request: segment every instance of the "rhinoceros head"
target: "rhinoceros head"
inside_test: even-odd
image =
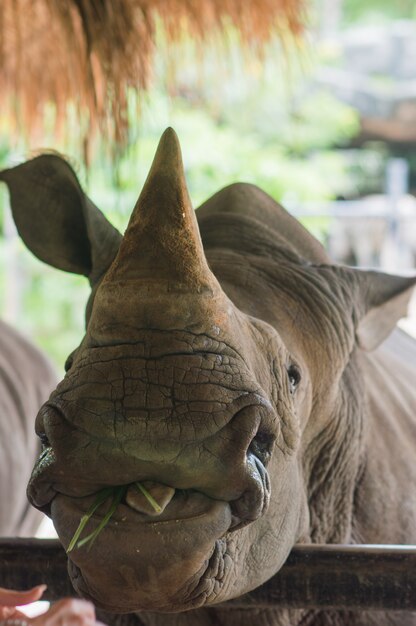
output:
[[[340,427],[339,406],[347,401],[342,380],[348,374],[357,342],[371,348],[385,336],[399,315],[394,304],[409,287],[409,281],[330,266],[324,254],[305,261],[296,253],[300,241],[276,248],[277,261],[266,261],[271,253],[253,255],[253,271],[240,272],[241,255],[233,266],[240,284],[236,293],[229,275],[222,287],[208,264],[187,191],[177,137],[170,128],[162,137],[153,165],[123,238],[84,195],[70,167],[56,156],[46,155],[0,174],[9,186],[16,223],[25,242],[40,258],[55,266],[89,276],[92,287],[85,338],[67,361],[67,374],[38,415],[35,427],[45,446],[27,490],[33,504],[51,515],[63,545],[67,548],[81,518],[104,488],[125,486],[121,501],[92,546],[75,547],[70,553],[69,571],[76,589],[106,609],[116,611],[154,610],[180,611],[238,596],[269,578],[280,568],[294,543],[313,536],[333,540],[337,533],[316,530],[320,522],[314,506],[331,462],[336,468],[342,447],[337,437],[348,440],[347,466],[343,455],[341,490],[350,504],[351,481],[357,476],[360,452],[361,412],[348,411],[348,426]],[[339,510],[344,541],[349,538],[345,519],[351,511],[330,494],[327,501],[330,518]],[[103,521],[110,504],[110,496],[98,507],[85,531],[90,532]],[[255,276],[261,284],[270,275],[261,302],[253,302]],[[375,318],[384,301],[389,302],[387,331]]]

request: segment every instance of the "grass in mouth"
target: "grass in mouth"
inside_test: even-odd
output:
[[[142,493],[157,513],[161,513],[162,509],[149,492],[138,482],[137,481],[134,485],[138,491]]]
[[[129,486],[125,486],[105,488],[98,492],[94,501],[86,513],[82,516],[79,524],[72,538],[66,551],[68,553],[72,551],[75,547],[79,548],[88,544],[88,551],[100,533],[108,523],[126,493]],[[85,537],[81,539],[81,535],[90,519],[97,509],[112,495],[111,506],[101,521],[95,529]],[[139,481],[133,484],[139,492],[142,493],[157,513],[160,513],[162,509],[147,490],[143,486]]]

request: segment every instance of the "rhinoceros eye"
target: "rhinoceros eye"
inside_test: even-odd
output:
[[[288,367],[287,372],[289,381],[290,389],[290,393],[293,394],[296,390],[301,380],[301,374],[299,369],[296,365],[292,364]]]

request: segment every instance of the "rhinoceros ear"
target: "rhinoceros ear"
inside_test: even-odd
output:
[[[358,320],[356,328],[356,335],[358,346],[367,351],[373,350],[383,342],[393,330],[399,319],[406,316],[409,302],[416,282],[416,276],[410,277],[392,275],[374,271],[348,270],[354,273],[357,281],[359,294],[358,313]]]
[[[107,220],[101,212],[84,193],[73,170],[65,160],[56,155],[45,154],[18,166],[0,172],[0,177],[9,187],[13,217],[20,235],[28,248],[41,260],[59,269],[87,276],[92,284],[105,272],[116,255],[122,236]]]

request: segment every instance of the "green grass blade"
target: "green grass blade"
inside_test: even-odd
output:
[[[101,490],[92,504],[85,514],[81,518],[79,525],[72,538],[67,549],[67,553],[73,550],[76,545],[79,548],[89,543],[88,551],[100,533],[108,523],[127,491],[128,486],[122,486],[120,487],[109,487]],[[80,537],[88,522],[99,506],[105,502],[111,495],[113,496],[111,504],[109,509],[95,530],[81,540]],[[157,513],[162,513],[162,508],[145,488],[137,481],[134,486],[147,500]]]
[[[79,548],[89,543],[88,550],[89,550],[100,533],[108,523],[113,515],[122,499],[127,491],[127,487],[121,487],[114,490],[114,494],[112,502],[109,510],[95,530],[86,537],[77,543],[77,547]]]
[[[142,493],[157,513],[161,513],[162,512],[162,508],[160,506],[147,490],[138,482],[137,481],[134,485],[138,491]]]
[[[98,493],[96,498],[90,507],[87,511],[82,517],[80,521],[79,525],[74,534],[66,551],[68,553],[73,550],[81,534],[89,520],[94,513],[101,504],[110,496],[113,491],[113,487],[108,488],[104,488]]]

